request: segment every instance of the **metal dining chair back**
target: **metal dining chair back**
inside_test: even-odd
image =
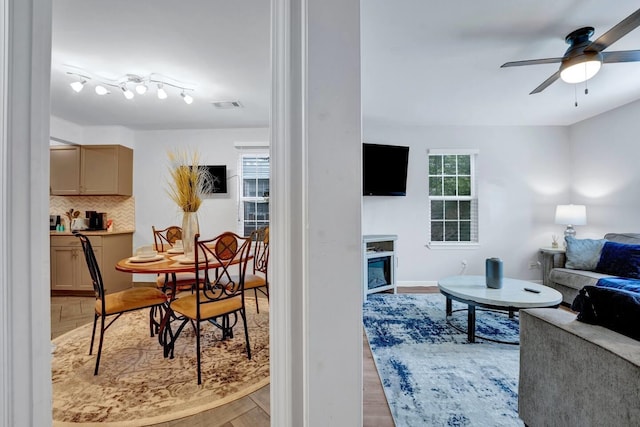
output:
[[[197,371],[198,384],[201,384],[201,322],[206,322],[220,329],[222,340],[233,338],[233,328],[238,322],[238,313],[242,319],[245,335],[247,357],[251,360],[251,353],[245,308],[244,287],[244,280],[250,255],[250,238],[240,236],[231,232],[225,232],[212,239],[200,239],[200,235],[195,236],[195,266],[196,276],[199,280],[203,275],[205,284],[201,290],[192,295],[179,298],[171,302],[170,307],[176,315],[183,316],[183,321],[174,333],[170,331],[171,337],[167,350],[168,356],[173,357],[173,345],[183,329],[187,324],[193,323],[196,334]]]
[[[269,239],[269,226],[259,229],[251,233],[251,239],[253,243],[253,264],[252,273],[246,275],[245,280],[245,289],[253,289],[256,305],[256,309],[259,314],[258,290],[269,300],[269,290],[268,267],[270,250]]]
[[[147,287],[131,288],[118,292],[107,294],[105,289],[99,266],[89,238],[85,235],[80,233],[74,233],[80,239],[86,261],[92,281],[96,299],[94,307],[94,320],[89,354],[92,355],[98,318],[100,321],[100,335],[94,375],[98,374],[105,331],[123,314],[127,312],[149,308],[149,318],[150,336],[154,337],[154,331],[159,330],[159,322],[154,316],[157,312],[161,319],[168,297],[158,289]],[[110,316],[114,316],[107,325],[105,319]]]
[[[177,240],[182,240],[182,228],[178,226],[170,226],[164,229],[159,230],[152,226],[153,235],[154,239],[154,247],[156,251],[160,252],[164,252],[168,249],[172,248]]]

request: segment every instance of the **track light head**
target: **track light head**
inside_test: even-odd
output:
[[[193,97],[187,94],[183,91],[181,94],[181,96],[186,104],[191,105],[193,101]]]
[[[134,98],[134,93],[130,90],[124,85],[120,87],[123,92],[124,97],[129,100]]]
[[[87,82],[88,81],[84,79],[81,81],[76,81],[71,83],[70,85],[71,87],[74,91],[79,93]]]
[[[146,84],[142,82],[137,85],[136,88],[135,87],[137,93],[141,95],[145,94],[148,88]]]
[[[105,95],[109,93],[109,91],[103,86],[99,84],[100,85],[96,85],[95,90],[96,94],[101,95]]]
[[[163,100],[167,98],[167,94],[163,87],[163,85],[162,83],[158,83],[157,88],[157,95],[159,99]]]

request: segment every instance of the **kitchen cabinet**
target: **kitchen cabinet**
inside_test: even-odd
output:
[[[61,234],[53,232],[50,237],[51,290],[53,295],[80,295],[93,294],[93,286],[80,241],[77,237],[67,233]],[[86,232],[91,242],[101,273],[107,294],[132,287],[132,276],[115,270],[115,262],[132,255],[132,232],[122,233]]]
[[[50,189],[52,195],[132,195],[133,169],[133,149],[118,145],[61,145],[50,147]]]
[[[50,193],[56,195],[75,195],[80,194],[80,163],[81,155],[80,146],[74,145],[62,145],[50,147]]]

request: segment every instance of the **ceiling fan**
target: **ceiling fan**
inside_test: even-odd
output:
[[[594,27],[585,27],[577,29],[566,36],[565,40],[569,47],[563,56],[559,57],[509,62],[502,64],[501,68],[516,66],[557,63],[561,63],[560,68],[529,94],[533,94],[541,92],[553,83],[559,78],[568,83],[578,83],[588,80],[598,72],[602,63],[629,62],[640,62],[640,50],[602,52],[608,47],[631,31],[640,26],[640,8],[592,42],[588,39],[594,34]]]

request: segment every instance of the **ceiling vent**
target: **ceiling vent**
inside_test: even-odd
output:
[[[242,104],[238,101],[218,101],[210,103],[215,107],[213,108],[222,109],[227,109],[242,108]]]

